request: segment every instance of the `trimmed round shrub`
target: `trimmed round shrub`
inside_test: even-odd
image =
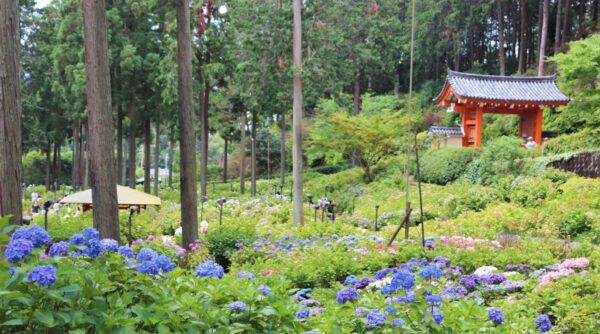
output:
[[[457,147],[455,148],[443,148],[430,150],[423,156],[420,162],[421,168],[421,177],[424,182],[434,183],[444,185],[457,179],[466,173],[471,162],[476,156],[476,152],[474,148],[467,148]]]
[[[527,156],[528,152],[520,146],[522,142],[517,138],[504,136],[491,141],[488,145],[483,148],[483,152],[479,160],[479,167],[477,171],[477,180],[484,184],[492,184],[497,182],[501,179],[508,175],[518,175],[521,169],[519,160]]]

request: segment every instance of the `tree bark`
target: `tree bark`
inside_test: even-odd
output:
[[[356,74],[353,83],[353,102],[354,114],[359,114],[361,110],[361,101],[360,97],[361,93],[360,84],[360,74]]]
[[[46,155],[45,176],[45,191],[48,192],[50,191],[51,183],[51,150],[52,148],[50,140],[48,140],[45,151]]]
[[[130,94],[129,109],[129,121],[130,121],[128,137],[128,187],[135,189],[136,175],[136,133],[137,118],[136,115],[136,81],[135,76],[133,73],[129,78],[129,90]]]
[[[0,5],[0,216],[11,215],[10,224],[22,224],[22,202],[21,175],[22,171],[21,154],[21,117],[22,113],[20,95],[20,86],[19,51],[20,47],[19,26],[19,0],[1,0]]]
[[[123,185],[124,183],[123,152],[123,111],[121,103],[117,107],[117,183]]]
[[[561,22],[561,0],[557,0],[556,7],[556,18],[555,27],[554,48],[554,54],[556,54],[559,52],[560,48]]]
[[[57,178],[57,164],[58,146],[56,141],[55,140],[53,147],[52,165],[51,172],[52,170],[51,179],[51,189],[56,192],[57,186],[56,182]]]
[[[245,137],[246,131],[246,114],[245,110],[242,111],[240,129],[241,135],[240,139],[239,154],[240,165],[239,169],[240,173],[240,193],[243,194],[245,193],[245,151],[246,141]]]
[[[144,119],[144,157],[143,161],[144,179],[144,192],[149,193],[151,192],[150,163],[151,157],[150,149],[151,151],[151,125],[150,116],[146,115]]]
[[[304,225],[303,204],[303,153],[302,149],[303,133],[302,123],[303,103],[301,71],[302,65],[302,33],[301,16],[302,0],[294,0],[293,5],[293,63],[297,70],[294,74],[293,83],[293,200],[293,221],[295,225]]]
[[[228,139],[226,138],[224,138],[224,154],[223,152],[224,157],[223,160],[224,158],[223,167],[224,165],[223,172],[223,182],[226,183],[227,183],[228,179],[227,175],[228,155]]]
[[[170,129],[169,140],[168,164],[168,184],[169,188],[172,188],[173,182],[172,183],[173,175],[173,169],[174,147],[174,125],[172,125]]]
[[[55,143],[56,147],[57,159],[55,165],[55,177],[56,189],[59,190],[61,185],[61,181],[60,181],[62,169],[61,147],[61,141],[58,141]]]
[[[502,9],[502,0],[497,0],[497,9],[498,31],[499,53],[499,71],[501,76],[506,76],[505,69],[505,59],[504,36],[504,17]]]
[[[545,75],[544,59],[547,39],[548,24],[549,8],[549,0],[543,0],[543,19],[541,35],[539,52],[538,63],[538,75],[541,76]]]
[[[519,47],[519,55],[518,70],[521,74],[525,72],[526,68],[525,64],[526,60],[525,55],[526,57],[526,32],[527,28],[526,5],[526,0],[519,0],[520,20],[520,24]]]
[[[210,84],[207,77],[205,79],[204,90],[201,94],[200,117],[200,126],[201,148],[201,167],[200,173],[201,179],[201,192],[202,196],[206,196],[207,192],[207,178],[208,146],[208,137],[209,131],[208,122],[209,100],[210,88]]]
[[[80,150],[79,146],[80,138],[79,130],[80,126],[79,127],[78,121],[74,121],[72,129],[73,133],[72,146],[73,153],[72,166],[72,171],[71,180],[72,178],[71,186],[73,190],[78,189],[79,185],[78,182],[79,168],[79,158]]]
[[[190,23],[189,2],[185,0],[177,0],[177,58],[178,86],[180,142],[180,185],[181,207],[182,246],[188,248],[198,237],[197,197],[196,186],[196,164],[194,122],[192,80],[192,56]]]
[[[256,197],[256,145],[257,147],[256,140],[256,126],[257,122],[256,119],[257,115],[255,110],[253,108],[252,112],[251,129],[251,193],[252,197]]]
[[[285,119],[285,115],[283,110],[280,115],[280,152],[280,185],[285,185],[286,160],[286,155],[285,136],[286,130]]]
[[[90,163],[94,226],[99,232],[101,238],[111,238],[119,241],[119,229],[115,166],[114,159],[114,130],[112,120],[111,93],[109,71],[105,0],[83,0],[84,41],[85,53],[89,136],[88,138],[91,155]]]
[[[562,26],[562,30],[560,46],[561,48],[565,45],[564,44],[568,42],[569,30],[569,18],[570,0],[565,0],[564,9],[563,22]]]
[[[155,157],[154,164],[154,195],[158,197],[159,191],[159,181],[160,147],[160,112],[157,108],[156,124],[155,133],[155,152],[154,159]]]

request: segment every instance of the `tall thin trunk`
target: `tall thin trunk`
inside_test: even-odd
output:
[[[544,59],[547,39],[548,24],[549,8],[549,0],[543,0],[543,19],[541,35],[538,62],[538,75],[545,75]]]
[[[239,154],[240,165],[239,169],[240,173],[240,193],[243,194],[245,193],[245,151],[246,141],[245,137],[246,131],[246,114],[245,110],[242,111],[240,129],[241,135],[240,139]]]
[[[201,182],[201,192],[202,196],[206,196],[207,192],[207,176],[208,150],[209,128],[208,119],[209,105],[210,83],[206,77],[203,93],[201,93],[200,120],[201,153],[201,164],[200,168]]]
[[[80,147],[80,153],[79,157],[80,161],[79,166],[80,166],[79,175],[79,183],[82,189],[89,189],[88,182],[87,178],[89,169],[88,161],[87,134],[87,119],[85,123],[86,124],[82,124],[80,134],[81,132]]]
[[[562,28],[563,33],[562,31],[560,46],[562,48],[564,44],[568,42],[569,34],[569,18],[570,0],[565,0],[564,9],[563,21]]]
[[[554,54],[556,54],[559,52],[560,48],[561,22],[561,0],[557,0],[555,29],[554,46]]]
[[[135,188],[136,176],[136,127],[137,123],[136,114],[136,82],[135,75],[131,74],[129,78],[129,91],[130,95],[129,106],[129,118],[130,126],[129,124],[128,143],[128,186],[131,188]]]
[[[256,119],[257,115],[255,110],[253,108],[252,112],[251,129],[251,193],[252,197],[256,197],[256,145],[257,147],[256,140],[256,127],[257,123]]]
[[[501,76],[505,75],[505,59],[504,36],[504,17],[502,9],[502,0],[497,0],[497,9],[498,31],[499,55],[499,71]]]
[[[180,183],[181,209],[182,243],[183,247],[189,247],[198,237],[197,197],[196,184],[196,164],[194,122],[192,79],[192,54],[190,24],[189,2],[185,0],[177,0],[177,58],[179,114],[180,142]]]
[[[301,73],[298,69],[294,74],[293,85],[293,221],[295,225],[304,225],[303,204],[303,167],[302,134],[303,130],[302,121],[303,106],[302,83]],[[293,5],[293,63],[296,68],[302,69],[302,33],[301,16],[302,0],[294,0]]]
[[[20,44],[19,33],[19,0],[1,0],[0,5],[0,139],[0,216],[11,215],[10,224],[22,224],[22,203],[21,174],[22,170],[21,155],[21,112],[19,53]]]
[[[88,138],[90,152],[95,152],[91,156],[90,163],[94,227],[98,229],[101,238],[111,238],[119,241],[119,227],[116,182],[116,174],[114,158],[114,130],[112,120],[111,95],[106,20],[106,9],[104,0],[83,0],[84,37],[86,76],[89,137]]]
[[[144,157],[143,161],[144,179],[144,192],[149,193],[151,192],[150,163],[151,157],[150,149],[151,151],[151,125],[150,116],[146,114],[144,121]]]
[[[154,159],[155,157],[154,164],[154,195],[158,196],[159,190],[159,175],[160,153],[160,112],[161,111],[157,110],[155,129],[155,152]]]
[[[57,140],[56,146],[57,146],[56,150],[57,154],[57,158],[55,166],[55,174],[56,190],[60,189],[61,181],[62,162],[61,153],[61,142]]]
[[[117,183],[123,185],[124,183],[123,153],[123,111],[121,103],[117,107]]]
[[[286,155],[285,148],[286,150],[285,141],[285,135],[286,131],[285,116],[283,110],[279,116],[280,126],[280,185],[285,185],[286,159]]]
[[[73,133],[72,146],[73,154],[72,165],[71,186],[75,191],[79,186],[78,182],[79,168],[79,156],[80,152],[79,145],[80,138],[78,121],[74,121],[72,129]]]
[[[361,110],[361,101],[360,97],[361,93],[360,84],[360,75],[358,74],[354,76],[353,87],[353,102],[354,114],[359,114]]]
[[[518,70],[521,74],[525,72],[526,68],[526,33],[527,27],[526,4],[526,0],[519,0],[520,20],[520,25],[519,48],[519,57]]]
[[[56,186],[57,172],[56,174],[57,168],[57,164],[58,146],[56,140],[53,146],[52,166],[51,171],[52,171],[51,178],[51,189],[56,192]]]
[[[52,148],[50,140],[48,140],[45,151],[46,155],[45,176],[45,191],[48,192],[50,191],[51,181],[51,152]]]
[[[227,179],[228,151],[228,138],[224,138],[224,142],[223,161],[223,182],[226,183],[227,183]]]
[[[170,128],[169,141],[168,162],[168,184],[169,188],[172,188],[173,182],[173,169],[174,147],[174,141],[175,143],[174,134],[174,126],[173,124]]]

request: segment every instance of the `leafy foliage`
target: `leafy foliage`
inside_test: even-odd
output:
[[[442,185],[453,181],[465,174],[471,161],[476,157],[476,151],[472,148],[442,148],[428,151],[422,158],[420,162],[421,166],[421,177],[424,182],[434,183]]]

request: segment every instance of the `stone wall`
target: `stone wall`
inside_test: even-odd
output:
[[[548,166],[575,173],[580,176],[594,178],[600,178],[600,151],[593,151],[591,152],[583,152],[561,160],[554,161],[548,164]]]

